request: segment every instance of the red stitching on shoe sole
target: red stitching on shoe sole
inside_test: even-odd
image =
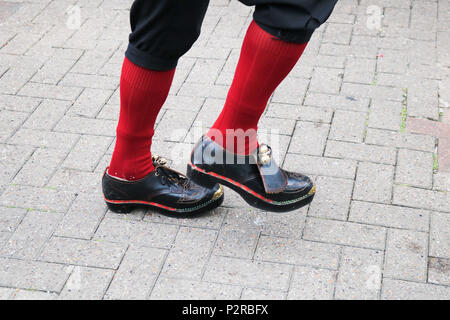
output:
[[[231,183],[256,197],[260,198],[262,200],[270,203],[274,203],[274,201],[267,198],[257,193],[248,187],[240,183],[229,178],[225,177],[213,172],[207,172],[204,170],[196,166],[191,163],[188,164],[191,166],[196,170],[208,175],[211,175],[222,180],[224,180]]]
[[[176,209],[157,203],[138,200],[110,200],[105,198],[103,199],[107,202],[118,204],[140,204],[151,205],[165,209],[171,211],[176,211]]]

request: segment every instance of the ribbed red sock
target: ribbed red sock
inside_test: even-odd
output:
[[[110,175],[127,180],[136,180],[142,178],[154,169],[152,162],[150,149],[154,130],[154,125],[158,114],[167,97],[174,75],[175,69],[167,71],[156,71],[145,69],[134,64],[125,58],[122,69],[120,84],[120,95],[121,101],[119,121],[116,132],[117,136],[115,147],[108,172]]]
[[[257,146],[257,137],[256,132],[258,122],[272,93],[295,65],[308,43],[299,44],[282,41],[266,32],[252,21],[247,31],[242,47],[239,61],[235,73],[223,110],[207,135],[229,151],[240,154],[250,154]],[[226,134],[227,129],[242,129],[244,133],[240,132]],[[245,143],[239,143],[240,139],[245,139]]]

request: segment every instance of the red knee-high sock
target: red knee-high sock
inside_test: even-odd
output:
[[[142,178],[154,169],[151,158],[151,153],[150,151],[156,118],[162,106],[166,99],[175,73],[175,69],[167,71],[156,71],[145,69],[134,64],[125,58],[122,69],[120,84],[120,97],[121,101],[119,121],[116,132],[117,136],[115,147],[108,172],[110,175],[127,180],[134,180]]]
[[[247,31],[242,47],[239,61],[223,110],[214,124],[207,134],[211,138],[231,152],[242,154],[248,154],[256,148],[257,144],[256,130],[258,122],[271,95],[283,79],[287,76],[298,60],[306,47],[307,43],[299,44],[282,41],[266,32],[253,21]],[[245,143],[238,143],[244,135],[237,133],[233,135],[229,132],[228,137],[228,147],[226,136],[227,129],[242,129],[246,134]]]

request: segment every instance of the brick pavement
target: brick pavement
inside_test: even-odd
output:
[[[144,209],[125,216],[109,212],[102,199],[99,179],[111,156],[119,108],[119,75],[129,30],[128,11],[132,0],[1,0],[0,4],[0,299],[178,299],[450,299],[450,153],[449,132],[450,106],[450,6],[447,0],[340,0],[330,19],[315,34],[297,66],[272,97],[260,125],[260,139],[272,145],[285,168],[310,174],[318,183],[318,195],[311,205],[291,213],[268,213],[251,208],[228,189],[223,207],[196,219],[172,219]],[[233,75],[245,29],[251,20],[251,9],[233,0],[212,0],[198,42],[180,61],[170,95],[158,119],[153,151],[171,158],[172,166],[182,171],[192,145],[219,113]]]

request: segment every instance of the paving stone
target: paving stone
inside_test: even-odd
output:
[[[112,94],[112,90],[86,88],[81,94],[78,98],[76,102],[72,105],[67,114],[73,115],[91,117],[95,117],[106,102]]]
[[[61,213],[30,211],[26,215],[22,220],[20,224],[12,235],[3,247],[0,253],[3,256],[24,259],[33,259],[38,255],[42,247],[51,235],[62,217]]]
[[[165,250],[133,245],[128,249],[122,262],[111,283],[105,296],[105,299],[145,299],[148,297],[167,254]]]
[[[450,233],[449,229],[450,223],[450,218],[447,214],[435,212],[431,214],[430,233],[430,242],[429,255],[435,257],[450,258]]]
[[[398,160],[395,179],[396,183],[405,184],[413,186],[426,188],[428,189],[432,187],[433,171],[433,155],[429,153],[404,149],[400,149],[398,155]]]
[[[347,60],[345,68],[344,81],[349,82],[359,83],[363,83],[372,84],[376,76],[375,73],[376,60],[356,57],[352,57],[350,56]]]
[[[4,94],[16,94],[29,80],[35,73],[35,70],[26,68],[13,67],[8,70],[0,79],[0,92]]]
[[[313,92],[317,92],[333,94],[337,94],[339,93],[343,75],[343,70],[341,69],[328,68],[316,67],[314,70],[310,85],[307,91]]]
[[[7,206],[18,207],[28,209],[35,209],[43,211],[49,211],[66,212],[75,195],[63,190],[58,190],[47,187],[42,188],[29,186],[15,185],[11,185],[6,188],[4,192],[0,197],[0,205]]]
[[[390,203],[392,194],[392,183],[394,172],[394,167],[389,165],[376,164],[363,162],[359,164],[355,184],[355,188],[353,194],[353,199],[371,201],[375,202]]]
[[[28,114],[23,112],[18,112],[6,110],[0,110],[0,122],[1,120],[0,129],[0,141],[6,141],[22,124],[28,116]]]
[[[340,247],[336,245],[300,240],[273,237],[265,236],[261,236],[255,255],[256,260],[279,262],[291,264],[303,265],[324,268],[337,269],[340,251]]]
[[[372,100],[370,108],[370,112],[368,124],[369,127],[376,128],[398,131],[401,126],[401,118],[402,106],[401,102],[386,100]]]
[[[344,245],[362,247],[372,249],[384,249],[385,243],[386,229],[382,227],[365,225],[356,223],[314,218],[308,218],[305,226],[304,239],[307,240],[317,241]]]
[[[116,126],[117,128],[117,122],[113,120],[95,119],[88,118],[76,116],[65,115],[59,122],[54,129],[55,131],[73,133],[87,134],[94,135],[115,136]]]
[[[40,256],[40,260],[44,261],[90,267],[108,268],[116,269],[119,265],[125,252],[126,245],[103,241],[92,241],[77,239],[54,237],[48,241]]]
[[[252,257],[261,231],[263,228],[266,218],[265,214],[253,209],[241,210],[233,210],[229,210],[219,233],[213,253],[217,255],[231,256],[235,257],[250,258]]]
[[[178,232],[177,236],[169,254],[168,255],[164,266],[161,273],[162,275],[170,277],[182,277],[188,279],[200,280],[202,275],[203,267],[206,263],[216,239],[217,233],[216,231],[203,229],[187,228],[182,227]],[[201,246],[197,245],[201,242]]]
[[[49,84],[43,84],[29,82],[23,86],[18,93],[18,94],[26,96],[52,99],[67,100],[74,101],[80,94],[82,89],[74,87],[66,87]]]
[[[66,270],[66,266],[58,264],[34,261],[29,261],[4,258],[0,258],[0,286],[47,291],[52,291],[59,292],[63,287],[69,275]]]
[[[24,124],[24,128],[37,129],[48,130],[52,129],[55,125],[61,118],[64,114],[68,108],[70,104],[66,101],[45,99],[34,111],[27,120]]]
[[[14,289],[10,288],[4,288],[0,287],[0,300],[6,300],[11,296],[14,291]]]
[[[29,185],[39,187],[44,187],[53,173],[66,156],[68,154],[63,150],[38,148],[31,157],[20,170],[13,180],[14,184]]]
[[[449,192],[450,190],[450,173],[444,172],[439,172],[433,175],[433,189],[438,190],[446,191]]]
[[[11,297],[11,300],[53,300],[57,299],[58,295],[55,293],[46,292],[42,291],[26,290],[21,289],[14,291]]]
[[[302,121],[298,121],[295,128],[294,134],[292,137],[291,142],[289,146],[289,152],[294,153],[306,154],[319,156],[323,154],[325,147],[329,130],[329,125],[320,123],[306,122]]]
[[[75,199],[70,208],[63,218],[59,225],[55,231],[55,235],[63,237],[69,237],[90,240],[94,234],[105,214],[106,206],[101,196],[97,193],[80,193]]]
[[[289,292],[287,298],[290,300],[328,300],[332,299],[334,286],[335,286],[336,272],[331,270],[310,268],[311,267],[295,267]]]
[[[73,266],[72,272],[59,296],[59,299],[64,300],[98,300],[102,298],[114,274],[113,270],[100,269],[96,268],[88,268],[77,266]]]
[[[75,134],[65,133],[61,133],[49,131],[36,130],[32,129],[20,128],[9,140],[10,143],[22,145],[27,145],[44,148],[52,148],[66,150],[70,150],[79,138],[79,135]]]
[[[362,142],[364,134],[365,124],[367,116],[365,113],[337,110],[334,115],[333,121],[330,132],[329,138],[335,140],[347,141],[356,142]]]
[[[241,291],[241,287],[222,284],[209,283],[190,280],[165,278],[166,277],[160,277],[154,287],[150,299],[159,300],[175,299],[176,300],[182,299],[193,300],[221,300],[238,299]]]
[[[428,237],[426,233],[408,230],[389,229],[387,238],[386,253],[384,271],[384,275],[391,278],[421,282],[426,282],[427,262],[427,249]]]
[[[403,92],[401,88],[390,87],[378,85],[358,84],[343,82],[341,89],[341,95],[358,97],[359,98],[369,98],[376,99],[382,96],[384,99],[396,101],[403,101]]]
[[[43,66],[33,77],[30,81],[49,84],[57,84],[72,67],[76,61],[74,60],[56,58],[52,58],[52,59],[46,62]]]
[[[428,261],[428,282],[437,284],[446,285],[448,286],[450,283],[450,259],[434,258],[430,257]]]
[[[0,207],[0,231],[3,232],[13,232],[20,223],[25,215],[27,211],[24,209],[16,208]]]
[[[352,201],[349,217],[349,221],[351,221],[368,224],[403,229],[407,229],[427,232],[429,229],[430,212],[428,210],[411,208],[360,201]]]
[[[335,297],[336,299],[365,300],[377,300],[381,287],[382,265],[384,252],[366,249],[345,247],[343,251],[336,283]]]
[[[296,239],[301,238],[303,230],[307,212],[307,207],[304,207],[293,211],[281,213],[276,212],[267,212],[264,221],[261,223],[263,227],[262,234],[279,237],[292,238]],[[317,200],[317,194],[316,197]]]
[[[431,284],[420,283],[400,280],[388,279],[384,279],[383,282],[382,295],[382,299],[389,300],[445,300],[449,299],[450,295],[450,288],[448,287]]]
[[[433,152],[435,148],[435,138],[426,135],[395,132],[391,131],[368,128],[366,137],[365,142],[371,144],[403,148],[422,151]]]
[[[450,212],[450,203],[449,198],[450,194],[448,192],[438,191],[434,191],[422,189],[407,186],[397,185],[399,186],[394,186],[393,201],[394,204],[420,208],[429,209],[439,211]]]
[[[356,162],[353,160],[347,160],[332,158],[312,156],[306,156],[287,153],[284,168],[291,171],[307,174],[331,176],[354,179],[356,168]]]
[[[272,98],[272,102],[282,103],[299,104],[302,102],[308,85],[308,80],[299,79],[297,78],[287,77],[280,85],[276,90]]]
[[[355,160],[372,162],[388,164],[395,164],[396,160],[396,150],[391,147],[387,147],[372,145],[329,140],[327,144],[325,152],[325,156],[338,158],[353,159]]]
[[[195,114],[191,112],[185,111],[172,110],[168,110],[164,115],[159,123],[156,128],[157,132],[154,136],[154,139],[162,140],[175,141],[182,141],[187,134],[195,118]],[[170,134],[168,135],[168,131]]]
[[[205,281],[226,284],[249,286],[257,288],[275,290],[287,290],[290,275],[292,267],[288,265],[273,263],[253,261],[227,257],[212,256],[207,266],[203,279]]]
[[[348,215],[350,200],[353,188],[353,181],[340,178],[322,177],[318,177],[316,181],[317,191],[314,200],[311,204],[307,215],[310,216],[340,220],[346,220]]]
[[[96,167],[99,160],[104,154],[111,143],[113,139],[110,137],[93,136],[89,135],[83,135],[71,151],[67,157],[62,164],[62,168],[76,169],[80,170],[93,171]]]
[[[251,288],[244,288],[241,295],[241,300],[284,300],[286,297],[286,293],[282,291],[267,290],[263,289]]]
[[[38,98],[19,96],[3,94],[0,94],[0,108],[3,109],[14,111],[31,112],[40,104],[42,100]]]
[[[123,243],[130,243],[144,245],[161,248],[170,248],[171,245],[176,235],[178,227],[174,225],[160,224],[145,222],[128,221],[120,219],[113,219],[109,218],[103,220],[95,234],[95,239]]]
[[[328,42],[340,44],[349,44],[352,32],[352,26],[347,24],[329,23],[324,33],[323,40],[324,43]]]

